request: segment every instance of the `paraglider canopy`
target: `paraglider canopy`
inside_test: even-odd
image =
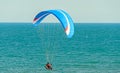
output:
[[[39,23],[40,25],[40,23],[44,18],[50,14],[53,14],[61,23],[63,27],[68,38],[71,38],[73,36],[74,32],[74,26],[72,18],[69,16],[69,14],[62,10],[46,10],[48,11],[43,11],[37,14],[34,19],[33,22],[33,23],[36,27]]]

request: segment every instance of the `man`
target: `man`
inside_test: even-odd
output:
[[[48,61],[45,67],[47,70],[52,70],[52,67],[50,63]]]

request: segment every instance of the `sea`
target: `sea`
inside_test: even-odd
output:
[[[60,23],[42,23],[37,26],[35,26],[31,23],[0,23],[0,73],[120,73],[120,23],[74,23],[74,30],[75,28],[74,34],[72,38],[68,38],[63,28]],[[47,62],[51,63],[52,65],[53,70],[46,70],[45,66]]]

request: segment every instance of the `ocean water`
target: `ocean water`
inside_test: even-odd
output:
[[[57,23],[44,23],[36,27],[31,23],[0,23],[0,73],[120,73],[120,24],[108,23],[76,23],[75,26],[75,32],[74,36],[70,39],[67,38],[61,25]],[[46,70],[44,67],[46,63],[46,62],[50,62],[52,64],[53,70],[51,71]]]

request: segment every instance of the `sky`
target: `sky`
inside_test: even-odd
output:
[[[0,0],[0,22],[32,22],[36,14],[42,11],[52,9],[61,9],[67,12],[72,17],[73,21],[77,23],[81,23],[98,22],[105,23],[103,22],[116,23],[120,23],[120,0]],[[58,20],[52,15],[50,15],[44,19],[43,22],[58,22]]]

